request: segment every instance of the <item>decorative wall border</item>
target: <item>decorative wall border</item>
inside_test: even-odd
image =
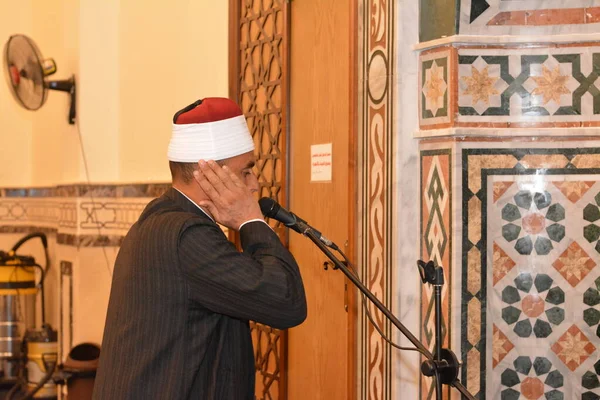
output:
[[[0,188],[0,233],[27,233],[38,231],[56,235],[57,244],[79,247],[87,247],[120,246],[122,239],[148,203],[171,187],[171,183],[157,184],[91,185],[68,185],[53,187],[15,188]]]
[[[394,262],[394,234],[393,230],[394,210],[394,133],[394,100],[393,79],[395,72],[395,2],[383,0],[362,0],[358,8],[363,12],[358,16],[359,78],[362,88],[359,92],[358,119],[359,211],[360,219],[358,248],[363,280],[368,288],[389,308],[393,308]],[[361,309],[359,320],[359,399],[392,399],[392,352],[390,347],[370,324]],[[375,320],[391,338],[391,324],[379,313],[373,313]]]
[[[561,174],[574,175],[585,174],[596,175],[600,174],[600,148],[534,148],[522,147],[516,148],[462,149],[462,226],[462,247],[461,335],[462,381],[475,396],[481,399],[486,399],[486,366],[490,358],[488,340],[496,340],[488,334],[487,307],[488,297],[488,261],[487,214],[488,194],[488,175],[530,175],[537,174],[548,175]]]
[[[10,197],[45,198],[53,197],[54,198],[60,197],[61,198],[82,197],[97,198],[101,197],[108,198],[137,198],[141,197],[152,198],[158,197],[171,187],[171,183],[134,184],[84,184],[62,185],[47,187],[9,188],[0,188],[0,198]]]
[[[452,172],[452,149],[441,149],[437,150],[421,150],[420,155],[420,258],[425,261],[431,260],[444,268],[445,283],[442,294],[443,325],[442,330],[444,348],[449,348],[451,341],[452,268]],[[423,344],[433,353],[435,349],[435,319],[433,290],[431,285],[423,285],[421,291],[421,329],[420,333]],[[420,398],[429,400],[435,398],[435,386],[433,380],[421,375],[419,388],[420,392]],[[450,397],[450,391],[447,387],[446,396]]]
[[[600,42],[593,43],[538,45],[526,49],[509,46],[467,46],[458,45],[427,50],[420,54],[420,130],[416,136],[421,137],[458,134],[457,130],[474,134],[487,130],[523,129],[522,135],[538,133],[532,130],[561,130],[564,134],[594,134],[586,131],[600,126]],[[590,100],[582,101],[589,96]]]

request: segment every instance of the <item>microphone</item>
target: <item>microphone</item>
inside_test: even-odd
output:
[[[320,232],[312,227],[305,221],[293,213],[280,206],[280,204],[273,199],[264,197],[259,200],[259,203],[261,211],[265,217],[272,218],[284,224],[285,226],[290,228],[301,234],[305,235],[308,230],[310,230],[327,246],[334,248],[335,244],[320,233]]]

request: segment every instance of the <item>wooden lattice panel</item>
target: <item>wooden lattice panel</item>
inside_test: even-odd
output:
[[[255,142],[257,161],[255,170],[259,183],[259,197],[270,197],[285,206],[286,202],[286,107],[288,91],[287,86],[287,42],[288,10],[283,0],[232,0],[231,4],[232,20],[232,35],[234,35],[231,72],[236,78],[230,81],[230,93],[240,104]],[[252,322],[251,329],[255,353],[256,377],[256,399],[285,399],[284,360],[285,332]],[[269,222],[285,243],[286,239],[286,228],[273,220]]]

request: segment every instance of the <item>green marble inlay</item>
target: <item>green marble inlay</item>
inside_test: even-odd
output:
[[[419,36],[420,42],[424,42],[440,38],[446,36],[451,36],[457,33],[457,2],[460,0],[420,0],[420,17]]]

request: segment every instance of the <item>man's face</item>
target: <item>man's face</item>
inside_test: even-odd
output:
[[[253,152],[249,152],[224,160],[222,165],[227,165],[234,174],[254,193],[258,192],[259,187],[257,178],[252,168],[255,166],[255,156]]]

